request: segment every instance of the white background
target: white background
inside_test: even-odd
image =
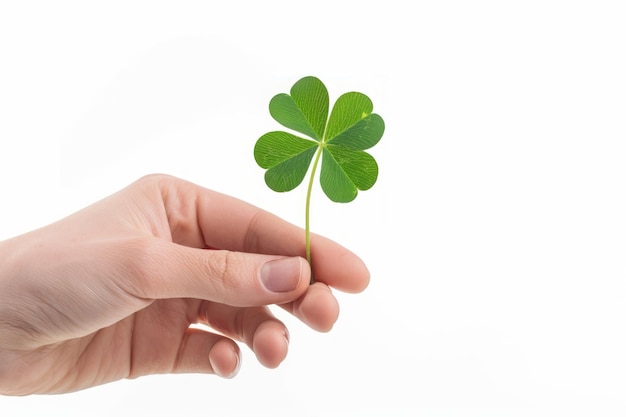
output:
[[[379,182],[349,205],[329,203],[318,187],[313,198],[312,228],[354,250],[365,260],[372,274],[371,286],[360,295],[338,294],[343,312],[331,334],[319,334],[277,311],[290,328],[292,339],[288,359],[276,370],[263,369],[244,346],[244,365],[237,379],[227,381],[208,375],[155,376],[118,382],[62,396],[0,397],[0,415],[113,415],[159,411],[180,416],[183,409],[210,415],[262,415],[339,416],[364,414],[446,416],[625,415],[626,403],[626,14],[619,1],[449,1],[415,2],[267,1],[215,2],[1,2],[0,11],[0,240],[45,225],[115,191],[149,172],[166,172],[249,201],[298,224],[303,224],[305,188],[281,195],[268,190],[251,154],[258,136],[278,127],[266,110],[270,98],[306,75],[316,75],[328,86],[332,99],[351,89],[368,94],[388,126],[382,140],[371,152],[380,164]]]

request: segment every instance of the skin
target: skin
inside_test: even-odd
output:
[[[236,375],[240,364],[239,342],[248,346],[265,367],[275,368],[287,357],[288,329],[269,310],[268,305],[277,304],[317,331],[329,331],[339,316],[339,306],[329,287],[352,294],[366,289],[370,274],[361,260],[347,249],[321,236],[311,236],[316,283],[309,286],[310,270],[305,258],[304,231],[263,210],[236,199],[170,176],[152,175],[139,180],[119,192],[53,224],[0,243],[0,395],[70,392],[121,379],[157,373],[209,373],[228,378]],[[190,327],[191,324],[203,324],[216,332]]]

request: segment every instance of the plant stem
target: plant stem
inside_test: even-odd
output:
[[[314,180],[316,169],[322,153],[323,147],[323,141],[318,148],[312,168],[308,186],[306,198],[305,215],[305,234],[306,256],[308,262],[310,266],[311,271],[311,275],[310,284],[315,283],[314,278],[312,266],[310,238],[310,201]]]

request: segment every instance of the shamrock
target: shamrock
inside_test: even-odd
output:
[[[284,131],[272,131],[261,136],[255,144],[254,157],[260,167],[266,169],[265,182],[273,190],[279,192],[289,191],[301,184],[313,160],[306,200],[306,236],[307,258],[310,263],[309,214],[311,191],[316,170],[321,158],[320,179],[321,188],[331,201],[338,202],[349,202],[355,199],[359,190],[367,190],[373,186],[378,177],[378,166],[374,158],[365,151],[378,143],[384,133],[384,121],[379,115],[372,113],[373,104],[366,95],[356,92],[345,93],[336,100],[329,117],[329,95],[325,86],[318,78],[310,76],[301,79],[294,84],[289,94],[281,93],[271,99],[269,109],[271,116],[283,126],[307,137]]]

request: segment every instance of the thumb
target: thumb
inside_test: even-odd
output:
[[[223,250],[212,250],[192,248],[154,238],[155,247],[142,256],[133,256],[132,279],[134,288],[141,297],[153,299],[176,298],[197,298],[240,307],[284,303],[295,300],[308,289],[310,278],[310,269],[306,260],[300,257],[288,257],[247,253]]]

